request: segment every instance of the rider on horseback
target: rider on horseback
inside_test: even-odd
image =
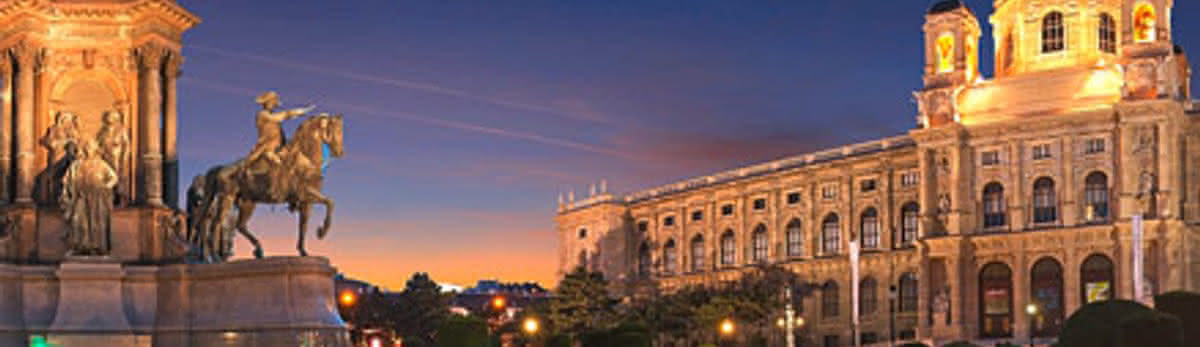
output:
[[[258,140],[250,154],[246,157],[245,164],[253,163],[260,157],[265,157],[275,165],[282,163],[277,151],[284,145],[285,138],[281,123],[286,120],[293,119],[305,115],[316,107],[312,106],[282,111],[275,111],[280,106],[279,95],[273,91],[269,91],[256,98],[256,102],[263,107],[257,112],[256,123],[258,131]]]

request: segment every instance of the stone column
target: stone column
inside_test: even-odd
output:
[[[139,153],[142,161],[137,174],[139,183],[137,189],[140,202],[147,205],[156,206],[162,206],[162,161],[161,140],[162,130],[161,122],[162,112],[162,90],[161,86],[163,62],[168,52],[165,48],[154,45],[147,45],[136,49],[139,71],[139,133],[140,144]]]
[[[41,50],[26,43],[22,43],[12,48],[12,55],[16,59],[17,67],[16,77],[17,107],[16,123],[14,129],[16,137],[16,158],[17,162],[15,187],[16,191],[15,203],[33,203],[32,194],[34,182],[34,119],[35,115],[34,108],[34,83],[35,67]]]
[[[164,185],[163,194],[166,204],[171,207],[178,207],[178,193],[179,189],[177,139],[178,115],[177,110],[178,103],[177,94],[177,80],[182,72],[180,68],[184,58],[179,53],[172,53],[166,62],[164,81],[165,95],[164,107],[165,113],[163,124],[163,149],[165,156],[163,178]]]
[[[0,101],[2,101],[0,113],[0,203],[6,203],[10,202],[9,182],[10,182],[12,163],[12,117],[11,113],[12,107],[12,84],[13,70],[11,64],[11,60],[8,54],[0,54]]]

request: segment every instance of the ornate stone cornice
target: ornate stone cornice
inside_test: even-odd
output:
[[[116,19],[124,17],[136,19],[149,16],[157,16],[164,19],[181,30],[186,30],[201,22],[200,18],[185,9],[172,0],[144,0],[121,3],[98,4],[92,3],[63,3],[44,0],[14,0],[0,4],[0,17],[11,16],[21,12],[28,12],[48,17],[72,19]]]

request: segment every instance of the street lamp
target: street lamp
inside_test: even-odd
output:
[[[523,321],[522,327],[525,332],[530,335],[534,335],[538,332],[539,328],[539,323],[536,319],[532,317],[528,317]]]
[[[344,306],[349,307],[354,305],[357,300],[357,296],[355,292],[351,290],[345,290],[340,294],[339,298],[339,302]]]
[[[894,329],[897,293],[897,285],[890,285],[888,290],[889,308],[889,337],[888,346],[893,346],[896,337]]]
[[[735,331],[735,325],[731,318],[727,318],[722,320],[719,326],[719,332],[724,336],[731,336]]]
[[[504,309],[506,305],[506,301],[504,297],[502,296],[497,296],[492,299],[491,304],[494,309],[498,311],[504,310]]]
[[[1034,330],[1036,326],[1036,321],[1039,310],[1038,306],[1034,303],[1029,303],[1025,308],[1026,313],[1030,316],[1030,328],[1029,333],[1030,343],[1030,347],[1035,347],[1035,343],[1034,338],[1035,333]]]

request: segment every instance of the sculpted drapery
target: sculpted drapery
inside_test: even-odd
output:
[[[68,255],[105,255],[110,251],[109,236],[110,217],[113,204],[113,187],[117,185],[118,178],[115,172],[100,155],[96,142],[87,141],[63,177],[63,189],[59,202],[69,226],[66,239],[69,250]]]

